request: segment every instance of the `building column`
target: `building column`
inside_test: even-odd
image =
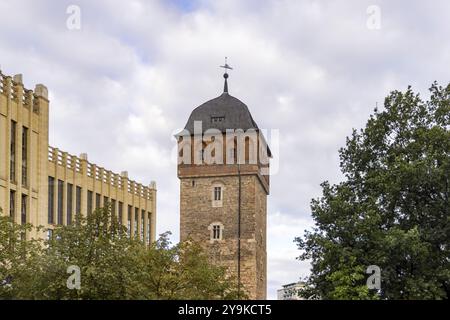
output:
[[[87,165],[88,155],[85,153],[81,154],[80,153],[81,169],[81,173],[82,179],[81,177],[80,187],[82,188],[81,197],[81,209],[80,215],[86,217],[88,212],[87,213],[87,208],[88,186],[88,178],[87,173],[88,167],[87,169],[88,163]]]
[[[33,112],[37,112],[39,121],[38,140],[38,145],[37,158],[39,162],[37,167],[38,183],[37,191],[38,193],[38,220],[37,225],[47,225],[48,201],[48,173],[47,169],[48,163],[49,135],[49,109],[48,90],[43,84],[37,84],[34,91],[35,92],[33,102]]]

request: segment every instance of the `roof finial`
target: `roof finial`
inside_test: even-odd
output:
[[[225,69],[225,72],[223,76],[225,80],[224,85],[224,93],[228,93],[228,85],[227,80],[228,76],[229,76],[227,71],[229,70],[233,70],[233,68],[228,65],[227,62],[227,57],[225,57],[225,63],[222,67],[221,65],[220,67]]]

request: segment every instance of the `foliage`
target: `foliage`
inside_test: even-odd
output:
[[[55,226],[52,239],[27,241],[18,237],[25,229],[29,231],[32,226],[23,226],[17,225],[5,217],[0,217],[0,235],[1,239],[0,264],[0,279],[8,279],[8,284],[0,287],[0,298],[13,299],[106,299],[110,300],[127,299],[236,299],[236,283],[228,278],[225,269],[210,264],[201,247],[193,242],[182,243],[172,246],[168,239],[169,233],[165,233],[154,243],[148,246],[128,236],[126,228],[120,225],[111,214],[109,208],[101,208],[86,217],[77,216],[75,223],[67,226]],[[80,289],[69,289],[67,285],[68,278],[73,274],[67,271],[69,266],[77,266],[80,270]],[[11,240],[15,244],[11,250]]]
[[[165,233],[152,246],[151,250],[141,250],[137,252],[136,266],[141,270],[136,282],[132,287],[131,295],[136,298],[145,299],[238,299],[238,294],[237,287],[235,279],[228,277],[225,268],[211,266],[207,258],[199,244],[189,241],[172,246],[168,238],[170,233]],[[241,294],[240,298],[246,297]]]
[[[11,299],[17,295],[18,287],[12,285],[13,280],[27,281],[27,275],[32,274],[33,262],[36,258],[39,252],[40,247],[39,240],[35,240],[25,241],[24,239],[26,232],[30,232],[33,228],[30,224],[23,225],[19,225],[13,222],[10,217],[4,216],[0,207],[0,299]]]
[[[434,83],[430,89],[431,94],[428,101],[424,101],[409,87],[406,92],[393,91],[385,100],[385,111],[375,110],[363,130],[353,132],[346,142],[346,147],[340,150],[340,166],[346,180],[334,186],[327,182],[322,183],[323,196],[312,201],[311,206],[315,227],[295,240],[302,253],[299,259],[312,261],[312,268],[307,287],[302,293],[306,297],[313,296],[329,299],[364,299],[371,298],[394,299],[448,299],[450,291],[450,228],[449,205],[450,141],[450,84],[443,88]],[[370,292],[365,285],[367,277],[365,270],[370,264],[381,267],[381,292]]]

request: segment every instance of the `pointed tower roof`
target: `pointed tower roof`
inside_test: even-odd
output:
[[[194,133],[194,121],[202,121],[202,128],[203,132],[213,128],[224,132],[228,129],[241,129],[245,130],[252,129],[259,129],[256,123],[253,119],[247,106],[238,99],[225,92],[218,97],[204,103],[192,111],[185,127],[190,133]]]
[[[204,103],[195,109],[192,112],[185,127],[191,134],[194,132],[194,121],[201,121],[203,132],[209,129],[217,129],[225,133],[227,129],[241,129],[245,130],[252,129],[259,129],[255,121],[254,121],[248,108],[243,102],[229,94],[228,89],[228,81],[229,76],[227,71],[232,69],[227,62],[227,58],[225,58],[225,64],[220,67],[225,69],[224,78],[224,89],[221,95]]]
[[[190,135],[194,134],[194,122],[201,121],[202,125],[202,134],[209,129],[217,129],[226,134],[226,129],[241,129],[245,131],[251,129],[259,130],[257,123],[254,120],[248,108],[243,102],[229,94],[228,89],[228,81],[229,76],[227,72],[224,73],[224,90],[221,95],[202,104],[193,110],[184,128],[185,130],[175,136],[181,136],[187,134],[188,131]],[[226,62],[225,65],[220,67],[231,70],[233,70]],[[269,150],[269,155],[271,156],[270,148]]]

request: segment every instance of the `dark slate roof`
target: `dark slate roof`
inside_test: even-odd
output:
[[[203,132],[213,128],[224,132],[228,129],[241,129],[245,130],[252,129],[258,129],[258,127],[251,115],[247,106],[238,99],[230,95],[226,92],[225,92],[218,97],[204,103],[192,111],[184,130],[188,130],[192,135],[194,132],[194,121],[202,121],[202,126]]]

